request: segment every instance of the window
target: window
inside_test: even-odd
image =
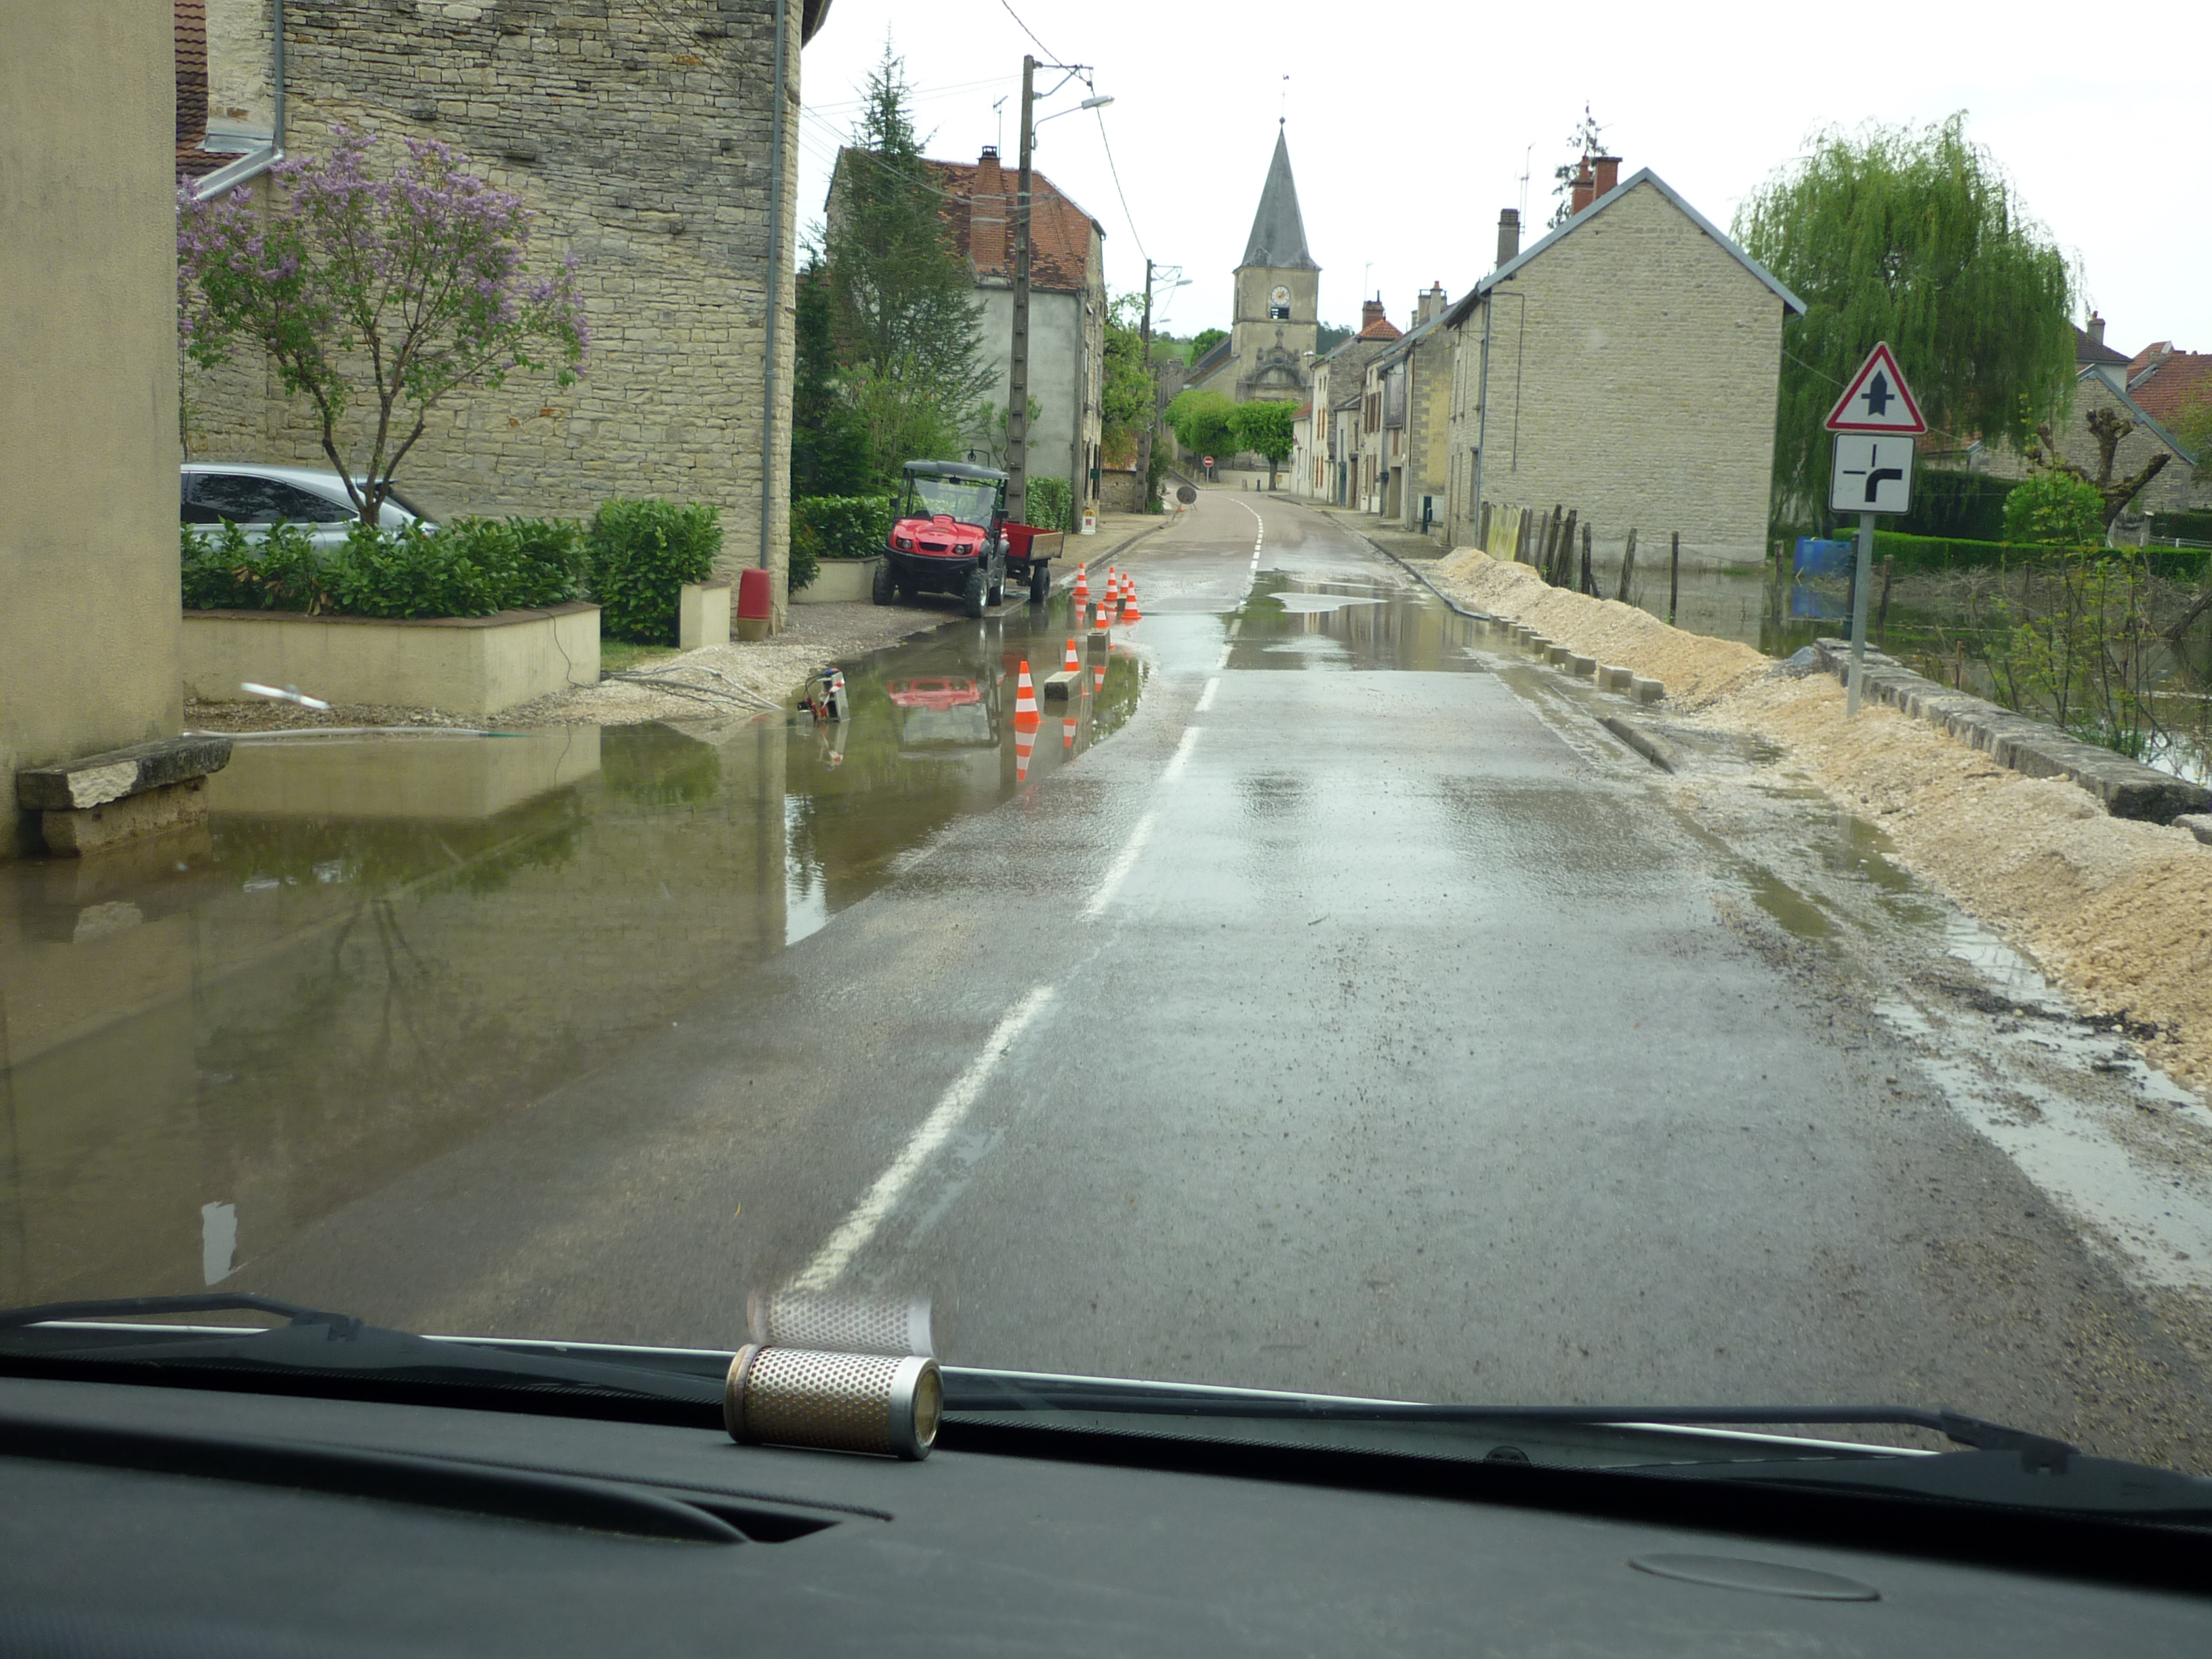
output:
[[[282,482],[246,474],[210,473],[194,476],[185,483],[183,509],[185,522],[214,523],[226,520],[240,524],[266,524],[283,520],[295,523],[313,524],[337,522],[355,516],[351,505]]]

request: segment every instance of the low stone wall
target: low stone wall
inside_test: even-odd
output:
[[[839,558],[820,560],[815,580],[809,586],[791,594],[793,604],[865,602],[872,599],[873,577],[881,559],[874,557],[861,559]]]
[[[2067,778],[2100,799],[2112,816],[2168,824],[2179,816],[2212,811],[2212,790],[2072,738],[2058,729],[1913,672],[1887,654],[1869,647],[1862,695],[1935,724],[1992,757],[1996,763],[2029,776]],[[1847,683],[1850,652],[1847,640],[1818,640],[1814,647],[1823,668]]]
[[[183,678],[186,696],[210,702],[240,702],[241,682],[292,686],[325,701],[435,708],[486,716],[570,686],[596,685],[599,678],[599,607],[576,602],[543,610],[503,611],[486,617],[392,620],[275,612],[216,611],[185,612],[182,633]]]

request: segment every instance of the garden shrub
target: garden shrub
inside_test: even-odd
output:
[[[287,524],[275,525],[265,538],[250,542],[237,525],[226,522],[218,533],[203,538],[186,526],[179,529],[183,608],[278,611],[318,614],[336,610],[328,561],[314,546],[307,530]]]
[[[705,580],[711,574],[722,539],[718,510],[710,504],[645,500],[612,500],[601,505],[586,534],[586,566],[591,592],[602,608],[602,636],[639,643],[673,645],[677,642],[680,586]]]
[[[2006,541],[2044,546],[2078,547],[2100,545],[2106,541],[2104,502],[2095,486],[2063,473],[2046,471],[2034,473],[2017,485],[2007,497],[2002,513]]]

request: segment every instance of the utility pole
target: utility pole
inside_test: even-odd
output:
[[[1146,259],[1146,287],[1141,332],[1144,373],[1147,388],[1148,410],[1146,420],[1139,434],[1137,465],[1140,489],[1144,491],[1142,511],[1149,512],[1152,508],[1150,477],[1154,426],[1157,422],[1158,398],[1157,386],[1152,378],[1151,362],[1153,261]]]
[[[1032,179],[1034,76],[1037,60],[1025,54],[1023,63],[1011,346],[1009,362],[1006,512],[1010,521],[1026,524],[1026,464],[1030,294],[1031,255],[1030,225]]]

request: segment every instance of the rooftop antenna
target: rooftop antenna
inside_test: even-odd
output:
[[[1283,85],[1279,90],[1279,126],[1286,125],[1287,102],[1287,88],[1290,76],[1286,72],[1281,78]]]
[[[1528,199],[1533,152],[1533,143],[1524,150],[1524,169],[1520,179],[1519,214],[1525,223],[1528,211]]]
[[[997,143],[994,148],[1003,154],[1003,106],[1006,100],[1006,96],[1003,96],[991,105],[997,119]]]

